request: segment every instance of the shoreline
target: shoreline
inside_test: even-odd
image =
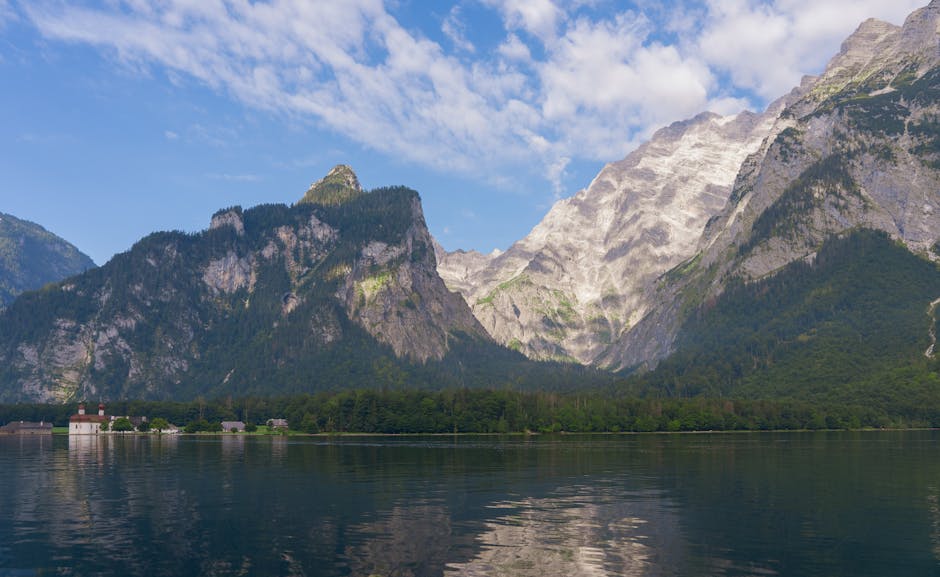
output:
[[[222,438],[251,437],[268,437],[339,438],[360,437],[383,438],[422,437],[542,437],[605,436],[662,435],[714,435],[718,434],[819,433],[910,432],[938,431],[940,428],[930,427],[913,427],[911,428],[870,428],[848,429],[783,429],[761,430],[713,430],[691,431],[631,431],[569,432],[565,431],[541,433],[537,432],[516,432],[496,433],[488,432],[424,433],[387,433],[353,432],[314,433],[292,432],[288,434],[229,432],[163,433],[140,432],[104,433],[84,435],[71,435],[66,431],[54,431],[48,435],[56,436],[72,436],[84,438],[117,437],[166,437],[170,438],[185,437],[218,437]],[[9,434],[0,437],[43,437],[47,435],[21,435]]]

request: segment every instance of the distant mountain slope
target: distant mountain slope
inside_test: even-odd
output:
[[[50,282],[55,282],[95,267],[94,262],[71,244],[34,223],[19,219],[11,215],[0,213],[0,308],[8,305],[17,296],[25,291],[38,289]]]
[[[496,363],[520,364],[523,358],[493,344],[459,295],[448,291],[436,273],[434,252],[417,193],[401,187],[362,192],[353,174],[346,191],[329,178],[319,182],[294,206],[266,205],[244,210],[237,207],[217,212],[209,229],[197,234],[165,232],[150,235],[100,268],[21,297],[0,316],[0,400],[64,401],[79,398],[194,398],[199,395],[264,394],[354,386],[404,385],[414,367],[422,367],[424,383],[436,375],[452,374],[450,383],[478,382],[481,373],[464,370],[479,362],[459,351],[474,351]],[[452,368],[433,365],[455,355]],[[352,174],[345,166],[334,173]],[[330,190],[316,191],[324,182]]]
[[[811,261],[797,261],[759,282],[730,284],[722,295],[706,303],[683,323],[676,342],[677,352],[634,382],[642,391],[679,397],[705,395],[713,397],[773,399],[788,398],[862,406],[898,414],[917,415],[923,410],[940,408],[940,380],[937,376],[940,360],[935,349],[937,318],[935,301],[940,295],[940,267],[915,255],[884,232],[860,229],[826,241]],[[937,422],[939,415],[922,415],[928,422]]]

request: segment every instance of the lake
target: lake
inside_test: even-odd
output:
[[[647,575],[940,576],[940,431],[558,436],[359,437],[131,436],[17,438],[0,436],[0,576],[68,575],[517,576],[632,576]]]

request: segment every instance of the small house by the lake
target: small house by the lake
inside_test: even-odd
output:
[[[240,421],[224,421],[221,423],[223,432],[230,432],[234,430],[238,432],[245,432],[245,426],[244,422]]]
[[[110,421],[105,414],[105,408],[103,404],[99,404],[98,409],[98,415],[86,414],[85,405],[80,403],[77,415],[71,415],[69,425],[69,435],[91,435],[98,434],[102,423]]]
[[[288,423],[287,419],[279,418],[275,418],[271,419],[268,419],[266,423],[269,429],[276,430],[281,429],[288,430]]]
[[[28,435],[41,434],[51,434],[53,427],[52,423],[42,422],[17,421],[8,423],[0,428],[0,434]]]

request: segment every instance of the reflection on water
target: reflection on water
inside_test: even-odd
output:
[[[675,531],[676,527],[648,526],[648,520],[634,516],[623,516],[630,507],[623,503],[593,503],[587,493],[579,497],[530,499],[493,505],[494,510],[506,509],[514,512],[486,524],[487,531],[479,538],[482,548],[478,555],[469,562],[449,565],[445,575],[474,576],[505,575],[561,577],[617,575],[630,576],[648,575],[652,568],[650,562],[656,551],[661,551],[668,539],[661,531]],[[668,562],[669,556],[663,555],[664,561]],[[649,541],[653,535],[656,542]]]
[[[931,531],[931,541],[933,545],[933,552],[939,563],[940,561],[940,492],[937,485],[933,485],[928,488],[927,503],[927,508],[930,517]]]
[[[483,576],[834,575],[940,575],[940,433],[923,432],[803,435],[727,435],[506,438],[491,437],[359,439],[143,436],[0,437],[0,575],[76,574],[125,575]]]
[[[352,575],[397,575],[403,577],[438,574],[440,569],[447,561],[452,547],[456,546],[450,512],[444,502],[418,499],[413,502],[395,504],[376,521],[362,523],[351,527],[351,533],[357,536],[344,550],[343,560]],[[473,542],[466,538],[461,545],[468,546]]]

